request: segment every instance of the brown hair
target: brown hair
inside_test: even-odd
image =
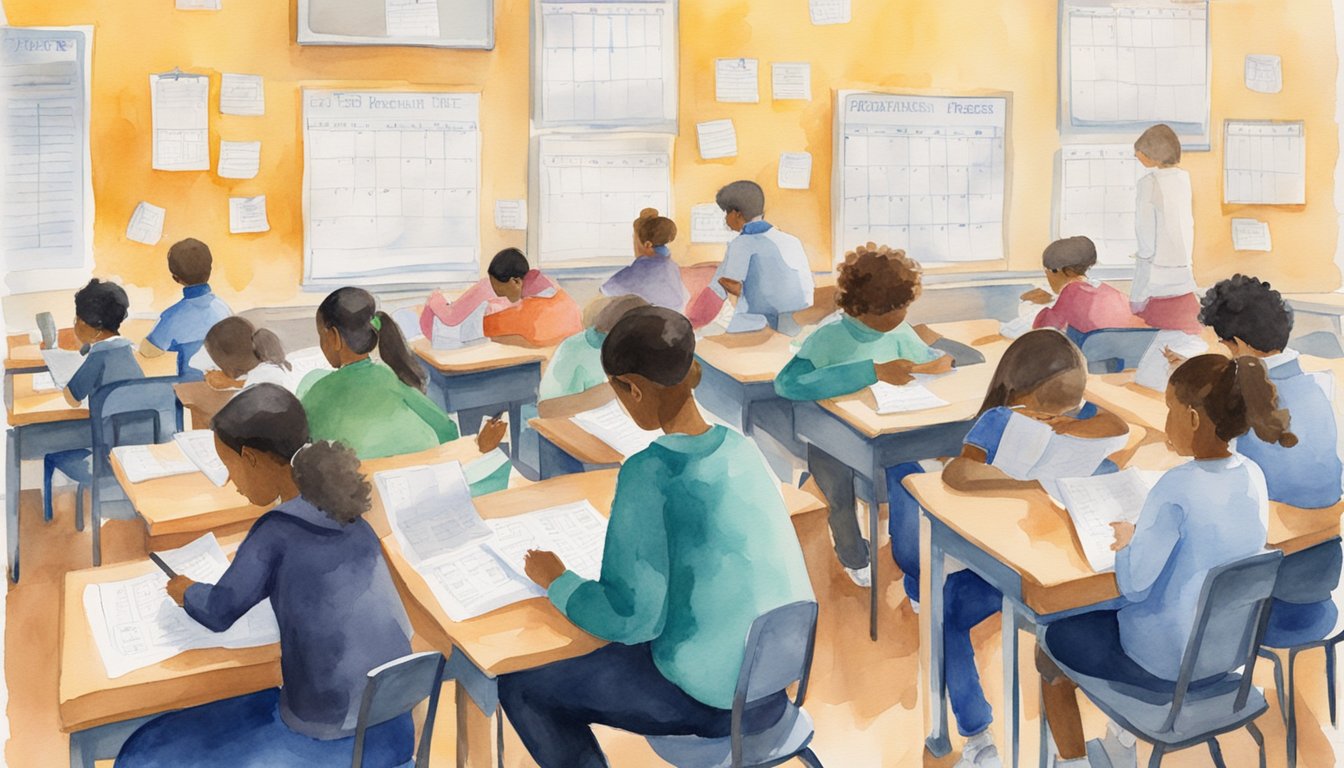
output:
[[[207,352],[216,364],[224,368],[226,363],[254,361],[248,368],[238,372],[245,373],[260,363],[270,363],[287,370],[291,369],[280,339],[269,329],[257,329],[245,317],[231,316],[216,323],[207,333],[204,343]],[[236,372],[226,370],[231,376]]]
[[[1217,437],[1224,441],[1230,441],[1252,430],[1263,441],[1289,447],[1296,445],[1299,439],[1289,430],[1290,416],[1288,411],[1278,407],[1276,388],[1269,378],[1263,361],[1252,357],[1231,359],[1215,354],[1203,354],[1187,360],[1171,375],[1170,384],[1178,401],[1206,415],[1213,423]]]
[[[195,285],[208,283],[212,272],[212,255],[208,245],[194,238],[188,238],[171,245],[168,254],[168,265],[170,274],[185,285]]]
[[[640,296],[632,294],[627,294],[616,296],[602,296],[591,302],[585,309],[583,315],[583,322],[586,327],[590,327],[602,334],[607,334],[624,315],[634,309],[649,306],[648,302]]]
[[[922,269],[918,262],[908,257],[904,250],[875,245],[870,242],[847,253],[839,270],[836,304],[849,315],[884,314],[907,306],[913,302],[920,292]]]
[[[638,219],[633,223],[634,231],[641,243],[649,242],[656,247],[666,245],[676,239],[677,231],[675,223],[670,219],[660,215],[658,210],[654,208],[646,208],[641,211]]]
[[[1181,160],[1181,143],[1175,132],[1168,126],[1164,124],[1156,124],[1144,131],[1134,143],[1134,149],[1142,153],[1162,167],[1176,166]]]
[[[1007,406],[1020,396],[1034,391],[1058,375],[1078,369],[1085,369],[1085,360],[1079,348],[1063,334],[1053,329],[1046,328],[1030,331],[1012,342],[998,363],[979,413],[983,413],[997,407]]]

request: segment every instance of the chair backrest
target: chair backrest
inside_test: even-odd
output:
[[[1306,334],[1290,342],[1292,347],[1303,354],[1333,359],[1344,357],[1344,352],[1339,337],[1332,332],[1326,331],[1319,331]]]
[[[1100,329],[1082,335],[1071,329],[1066,333],[1080,348],[1087,362],[1090,373],[1112,373],[1136,367],[1138,363],[1157,335],[1158,330],[1150,328],[1122,328],[1118,329]]]
[[[799,683],[794,705],[801,706],[806,695],[815,643],[818,606],[815,601],[799,601],[775,608],[756,618],[749,629],[745,644],[745,653],[734,697],[731,720],[731,765],[742,765],[743,740],[742,725],[743,714],[748,704],[784,690],[794,683]]]
[[[416,752],[416,767],[421,768],[428,766],[431,739],[445,662],[444,656],[436,651],[408,655],[391,661],[369,672],[357,722],[352,763],[352,768],[361,768],[366,730],[408,712],[428,697],[430,704]]]
[[[1241,669],[1241,686],[1235,704],[1237,710],[1245,705],[1250,689],[1254,664],[1269,614],[1270,600],[1283,554],[1277,550],[1260,553],[1210,570],[1202,587],[1194,626],[1184,653],[1174,693],[1172,709],[1166,725],[1167,731],[1175,725],[1190,683]]]
[[[122,445],[137,445],[167,442],[173,434],[183,430],[183,411],[173,389],[176,377],[156,377],[119,381],[99,388],[89,398],[95,473],[106,469],[110,449]]]

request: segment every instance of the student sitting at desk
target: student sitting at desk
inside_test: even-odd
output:
[[[433,339],[435,319],[450,327],[461,325],[484,305],[483,333],[487,338],[516,337],[529,345],[542,346],[554,344],[582,330],[581,312],[577,303],[553,281],[539,270],[531,270],[525,255],[517,248],[506,248],[495,255],[487,269],[487,276],[450,303],[437,291],[431,295],[421,316],[421,329],[427,339]]]
[[[542,401],[577,394],[608,382],[601,363],[602,344],[613,327],[629,311],[650,305],[644,298],[633,294],[614,297],[600,297],[589,304],[584,313],[586,330],[567,339],[558,346],[547,365],[540,384],[538,400]]]
[[[649,304],[681,312],[685,310],[688,297],[680,269],[672,259],[668,245],[678,235],[674,221],[660,215],[657,209],[645,208],[633,225],[635,261],[615,274],[602,285],[601,293],[606,296],[637,295]]]
[[[292,392],[296,390],[298,385],[280,339],[269,329],[257,329],[247,319],[240,316],[231,316],[215,324],[206,335],[203,348],[215,368],[206,372],[205,381],[215,389],[241,389],[263,383],[277,384]]]
[[[1142,688],[1171,691],[1190,637],[1205,576],[1213,568],[1261,552],[1266,544],[1269,508],[1264,472],[1253,462],[1234,452],[1230,443],[1253,430],[1258,439],[1288,447],[1296,443],[1286,410],[1279,410],[1274,387],[1261,360],[1245,357],[1233,359],[1211,354],[1189,359],[1172,374],[1165,397],[1169,412],[1165,427],[1168,444],[1180,455],[1194,459],[1164,474],[1149,494],[1136,524],[1115,522],[1116,580],[1127,605],[1118,610],[1095,611],[1055,621],[1046,628],[1045,640],[1058,662],[1082,674]],[[1059,767],[1084,766],[1108,759],[1115,765],[1135,764],[1135,739],[1112,723],[1105,740],[1085,744],[1075,686],[1045,652],[1038,650],[1037,665],[1044,679],[1043,706],[1059,753]]]
[[[121,381],[145,378],[130,340],[119,335],[119,330],[128,313],[129,302],[126,292],[117,284],[94,278],[74,295],[75,311],[74,333],[81,345],[88,345],[88,352],[77,371],[70,379],[64,391],[66,401],[73,407],[82,407],[82,403],[101,387]]]
[[[727,330],[731,332],[747,332],[766,328],[793,330],[792,313],[810,307],[813,303],[815,287],[807,256],[798,238],[782,232],[764,220],[764,192],[756,182],[741,180],[727,185],[718,191],[715,201],[724,212],[727,226],[740,234],[728,244],[726,253],[708,288],[695,298],[687,313],[696,328],[712,323],[730,294],[738,298],[733,318]]]
[[[238,491],[255,505],[273,507],[253,525],[218,584],[196,583],[182,575],[168,581],[168,594],[193,619],[215,632],[225,631],[262,600],[269,599],[279,625],[282,686],[160,716],[138,729],[124,745],[115,763],[118,768],[281,766],[331,766],[350,762],[356,723],[369,670],[410,653],[410,624],[384,560],[377,535],[362,517],[370,508],[372,490],[351,450],[335,442],[309,442],[307,419],[299,400],[278,385],[261,384],[241,392],[214,416],[215,447]],[[414,727],[409,713],[368,729],[364,746],[364,765],[389,768],[409,761],[413,748]]]
[[[1114,287],[1086,277],[1088,270],[1097,263],[1097,252],[1094,242],[1084,235],[1054,241],[1044,250],[1042,260],[1050,290],[1034,289],[1023,294],[1022,300],[1040,304],[1054,304],[1043,309],[1036,315],[1032,328],[1055,328],[1062,331],[1072,330],[1082,335],[1099,329],[1141,327],[1145,324],[1132,313],[1128,298]]]
[[[921,293],[921,266],[902,251],[869,244],[849,253],[839,269],[837,303],[843,311],[839,321],[822,325],[812,333],[774,381],[778,396],[792,400],[822,400],[852,394],[881,381],[897,385],[912,382],[914,373],[943,373],[952,369],[953,358],[930,348],[926,340],[906,321],[909,308]],[[808,467],[828,501],[830,526],[838,559],[856,584],[866,587],[870,584],[870,552],[856,519],[852,472],[835,458],[808,446]]]
[[[208,245],[198,240],[189,238],[176,243],[168,250],[168,267],[174,281],[183,286],[183,298],[163,312],[159,320],[141,346],[140,353],[146,357],[155,357],[166,352],[178,354],[178,375],[185,380],[201,380],[203,372],[191,366],[190,361],[203,344],[207,332],[219,321],[232,314],[227,305],[213,294],[208,283],[212,272],[212,255]]]
[[[607,764],[589,726],[601,724],[647,735],[728,736],[731,708],[749,626],[762,612],[813,596],[797,538],[775,481],[758,449],[740,433],[706,423],[691,394],[700,377],[692,327],[686,318],[668,309],[636,308],[619,321],[603,345],[602,362],[620,402],[640,427],[665,431],[650,447],[628,458],[620,471],[606,537],[600,580],[588,582],[567,569],[554,553],[534,550],[527,555],[526,574],[544,588],[555,607],[580,628],[611,643],[589,655],[499,677],[500,702],[526,747],[542,768],[588,768]],[[783,693],[746,708],[743,731],[754,734],[774,724],[784,711]]]
[[[316,315],[320,348],[334,371],[312,371],[300,383],[299,396],[306,410],[313,439],[339,441],[352,448],[361,460],[423,451],[459,438],[458,425],[424,394],[425,376],[392,317],[376,308],[374,297],[362,288],[345,287],[332,292],[319,306]],[[508,425],[497,417],[486,424],[475,439],[483,454],[497,449]],[[473,485],[472,491],[478,494],[506,487],[509,467],[506,462],[497,472]],[[370,356],[376,346],[381,363]]]

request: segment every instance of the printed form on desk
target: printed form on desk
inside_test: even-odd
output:
[[[160,478],[194,473],[198,471],[194,462],[187,458],[161,459],[156,453],[153,445],[127,445],[114,447],[111,452],[119,461],[129,482],[134,484]]]
[[[1161,472],[1146,472],[1131,468],[1116,473],[1085,477],[1061,479],[1047,491],[1067,509],[1089,565],[1098,573],[1115,570],[1115,553],[1110,549],[1116,538],[1111,524],[1121,522],[1135,523],[1138,519],[1150,490],[1161,476]]]
[[[54,349],[42,349],[41,355],[55,384],[57,389],[65,389],[82,365],[85,357],[76,350]]]
[[[223,487],[228,480],[228,470],[219,457],[215,447],[214,433],[210,430],[193,430],[175,434],[173,438],[187,458],[217,487]]]
[[[877,403],[877,412],[883,415],[933,409],[950,404],[933,393],[917,381],[899,386],[880,381],[869,387]]]
[[[992,465],[1017,480],[1040,480],[1043,484],[1063,478],[1091,476],[1108,456],[1124,448],[1128,441],[1128,435],[1105,438],[1084,438],[1056,433],[1049,424],[1018,413],[1013,413],[1004,428]]]
[[[637,425],[632,417],[628,415],[618,401],[613,400],[600,407],[570,417],[573,422],[627,458],[645,449],[655,440],[663,434],[660,430],[644,430]]]

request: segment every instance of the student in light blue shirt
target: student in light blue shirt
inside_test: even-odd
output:
[[[205,374],[201,371],[190,366],[190,360],[201,347],[208,332],[216,323],[232,314],[228,306],[213,294],[208,283],[212,270],[212,257],[209,247],[199,240],[189,238],[174,244],[169,250],[168,265],[174,281],[183,286],[183,298],[163,312],[141,348],[141,354],[147,357],[155,357],[166,352],[176,353],[178,357],[178,376],[184,380],[201,380]]]
[[[1264,474],[1255,463],[1232,451],[1231,442],[1253,430],[1258,439],[1290,448],[1297,443],[1286,411],[1280,409],[1263,361],[1252,357],[1230,358],[1209,354],[1187,360],[1172,374],[1166,396],[1169,413],[1164,430],[1174,451],[1193,460],[1164,474],[1148,496],[1136,524],[1115,522],[1116,580],[1126,604],[1118,610],[1096,611],[1053,622],[1046,630],[1045,643],[1060,665],[1038,650],[1037,663],[1044,679],[1044,709],[1059,752],[1059,767],[1095,765],[1101,752],[1114,764],[1134,764],[1133,740],[1113,726],[1106,740],[1085,744],[1074,684],[1063,673],[1061,665],[1082,674],[1151,690],[1171,690],[1191,634],[1205,577],[1211,569],[1256,554],[1265,548],[1268,520],[1268,497]]]

